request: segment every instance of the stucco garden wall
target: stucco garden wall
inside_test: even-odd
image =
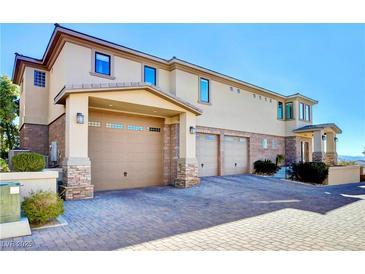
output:
[[[329,167],[328,177],[325,182],[325,184],[332,185],[344,184],[351,183],[355,183],[360,182],[360,166],[353,165],[355,166],[335,166]]]
[[[12,172],[0,173],[0,182],[17,182],[21,183],[20,193],[21,199],[23,199],[28,196],[29,196],[31,192],[44,191],[49,191],[55,193],[57,192],[57,179],[59,175],[57,171],[42,171],[40,172]]]

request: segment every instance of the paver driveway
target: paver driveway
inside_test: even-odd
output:
[[[113,250],[117,249],[148,250],[365,250],[365,183],[336,186],[318,187],[251,175],[215,177],[203,178],[199,186],[186,189],[178,189],[170,187],[161,187],[98,193],[93,200],[66,201],[64,218],[68,221],[68,226],[33,231],[32,236],[0,241],[3,250],[23,249],[32,250]],[[27,248],[8,246],[11,241],[29,241],[32,246]]]

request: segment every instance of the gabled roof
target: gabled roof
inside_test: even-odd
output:
[[[202,115],[203,111],[195,106],[176,96],[167,93],[159,89],[159,88],[148,83],[140,82],[124,82],[122,83],[113,83],[91,84],[73,84],[64,86],[54,99],[54,104],[64,104],[66,98],[69,94],[76,93],[89,93],[105,91],[114,91],[116,92],[126,90],[137,90],[144,89],[149,91],[154,94],[183,108],[197,115]]]
[[[312,131],[321,130],[328,128],[330,128],[335,131],[335,132],[339,134],[343,132],[342,131],[335,123],[323,123],[325,124],[309,125],[298,128],[292,131],[297,133],[304,132],[308,132]]]
[[[48,70],[51,68],[57,56],[55,58],[52,53],[63,48],[59,44],[63,37],[73,38],[100,46],[109,48],[118,51],[127,55],[142,59],[158,64],[167,70],[180,69],[190,70],[200,74],[208,76],[238,88],[241,87],[252,89],[256,92],[260,92],[268,96],[270,95],[279,99],[284,100],[296,97],[300,97],[309,101],[314,104],[319,102],[298,93],[290,96],[286,96],[279,93],[238,79],[200,66],[175,57],[168,60],[130,48],[74,30],[65,27],[55,23],[55,27],[43,56],[41,59],[33,58],[16,53],[15,58],[12,78],[14,83],[20,84],[20,76],[23,73],[24,65],[39,67]]]

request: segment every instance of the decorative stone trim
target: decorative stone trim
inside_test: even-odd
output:
[[[180,158],[179,160],[178,158],[177,169],[177,177],[175,181],[174,186],[178,188],[185,188],[190,187],[196,185],[200,183],[200,178],[198,178],[198,166],[196,158],[192,159]]]
[[[333,166],[337,164],[337,153],[335,152],[327,152],[325,155],[325,163],[328,165]]]
[[[312,157],[314,162],[324,162],[325,158],[325,154],[322,152],[313,152]]]
[[[64,185],[61,185],[61,193],[65,200],[72,200],[89,199],[94,197],[94,186],[92,185],[86,185],[74,186],[68,187]]]
[[[91,169],[90,160],[82,158],[80,159],[70,159],[65,161],[63,168],[63,184],[61,187],[63,196],[66,200],[85,199],[89,198],[93,198],[94,187],[91,183]]]
[[[163,171],[164,177],[163,175],[164,184],[169,185],[174,185],[174,182],[177,176],[177,162],[179,155],[179,124],[167,124],[164,126],[163,155]]]

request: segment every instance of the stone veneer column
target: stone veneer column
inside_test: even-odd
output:
[[[88,97],[82,94],[70,94],[66,100],[65,123],[65,159],[63,165],[63,183],[62,187],[63,191],[63,195],[66,200],[71,200],[93,198],[94,187],[91,183],[91,165],[90,160],[88,157]],[[84,123],[79,125],[76,121],[76,117],[77,113],[82,113],[84,116]]]
[[[325,158],[325,154],[324,152],[322,136],[323,134],[323,130],[318,130],[313,132],[313,143],[314,147],[312,156],[312,160],[315,162],[324,162]]]
[[[79,159],[73,158],[71,159],[65,159],[63,166],[63,184],[61,187],[62,191],[61,192],[66,200],[75,200],[82,199],[93,198],[94,187],[91,183],[91,164],[89,159],[81,158]]]
[[[326,139],[326,146],[325,163],[332,166],[337,164],[337,158],[336,145],[335,140],[336,134],[331,132],[327,132]]]
[[[196,127],[196,116],[191,113],[180,113],[179,130],[179,158],[177,162],[177,177],[174,183],[174,187],[184,188],[192,186],[197,184],[201,181],[198,176],[198,163],[196,157],[196,135],[190,133],[190,127]]]

